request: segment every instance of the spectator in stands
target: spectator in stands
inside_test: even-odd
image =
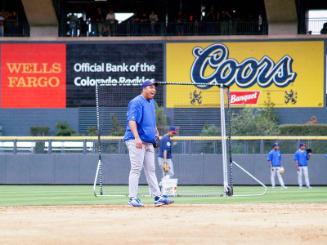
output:
[[[79,31],[79,35],[77,36],[87,36],[88,28],[88,22],[86,13],[83,13],[81,17],[79,19],[79,27],[80,25]]]
[[[263,28],[263,19],[261,14],[259,14],[258,17],[258,32],[262,32]]]
[[[1,11],[0,16],[0,37],[3,37],[4,35],[4,24],[5,18],[2,13]]]
[[[136,12],[132,19],[131,20],[131,31],[132,35],[138,35],[140,31],[139,26],[140,28],[139,24],[140,26],[140,16],[139,12]]]
[[[109,10],[106,16],[105,21],[104,30],[103,34],[107,36],[109,35],[111,36],[115,34],[116,27],[116,23],[117,21],[115,15],[115,14],[112,9],[109,9]]]
[[[148,15],[144,12],[143,12],[140,17],[139,21],[140,25],[140,29],[141,35],[147,35],[149,32],[149,20]]]
[[[193,35],[197,35],[199,32],[199,22],[197,17],[191,13],[188,17],[188,21],[190,25],[190,30]]]
[[[223,10],[220,15],[220,24],[221,34],[224,35],[229,35],[231,30],[231,26],[232,20],[231,14],[227,10]]]
[[[178,36],[184,35],[184,28],[185,20],[184,15],[182,11],[179,11],[176,18],[176,32]]]
[[[18,21],[18,17],[16,11],[11,11],[13,12],[8,12],[8,14],[6,18],[5,19],[4,32],[11,36],[15,36],[19,35],[19,32],[18,27],[19,29]]]
[[[150,26],[151,34],[154,35],[156,34],[156,27],[159,20],[158,15],[152,10],[149,16]]]
[[[207,34],[212,34],[216,33],[216,28],[215,28],[217,20],[217,14],[213,5],[210,8],[209,12],[206,14],[203,20],[205,23],[205,29]]]
[[[322,34],[327,34],[327,22],[325,23],[324,23],[323,27],[320,32]]]
[[[68,31],[67,34],[69,36],[74,37],[78,36],[79,23],[79,19],[76,15],[72,13],[68,13],[67,16]]]
[[[99,7],[98,7],[95,14],[95,22],[97,26],[97,32],[99,36],[103,35],[104,20],[105,18],[104,19],[104,14],[101,8]]]
[[[99,36],[98,29],[98,24],[95,20],[94,18],[89,17],[86,22],[88,27],[87,32],[87,36]]]

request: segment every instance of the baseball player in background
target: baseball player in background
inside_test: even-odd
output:
[[[163,179],[164,177],[168,177],[170,178],[174,176],[174,168],[172,158],[172,144],[173,146],[172,140],[171,140],[173,136],[177,134],[176,127],[172,126],[168,128],[168,133],[163,136],[160,141],[160,145],[158,159],[158,163],[162,171]]]
[[[275,179],[276,173],[278,178],[280,184],[282,188],[287,189],[287,188],[284,183],[281,173],[282,168],[281,161],[281,154],[280,150],[279,145],[278,143],[274,143],[272,147],[272,149],[268,154],[267,159],[270,165],[271,169],[271,182],[272,188],[275,188]]]
[[[143,207],[144,205],[138,197],[138,192],[139,180],[142,168],[144,168],[145,175],[151,194],[154,198],[154,206],[168,205],[174,202],[166,196],[162,196],[155,173],[155,152],[154,147],[156,144],[156,138],[160,137],[156,125],[156,118],[154,97],[156,93],[156,83],[152,80],[145,80],[142,84],[142,90],[141,94],[137,96],[129,102],[127,114],[127,124],[124,139],[128,148],[131,167],[129,175],[129,198],[128,205],[135,207]]]
[[[299,149],[295,152],[294,156],[294,160],[296,164],[297,171],[298,177],[298,184],[300,189],[302,189],[302,175],[304,175],[304,177],[306,185],[307,188],[311,188],[309,180],[308,167],[308,160],[310,159],[311,155],[311,150],[308,149],[308,152],[306,149],[306,145],[302,143],[299,145]]]

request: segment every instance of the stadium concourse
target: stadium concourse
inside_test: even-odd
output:
[[[0,220],[0,244],[98,244],[106,242],[112,244],[210,244],[267,243],[326,244],[327,238],[326,186],[327,156],[326,64],[327,50],[327,2],[323,0],[211,0],[177,1],[123,0],[119,1],[99,0],[0,0]],[[131,165],[126,143],[121,139],[126,130],[128,105],[143,89],[151,87],[150,97],[143,104],[151,103],[151,141],[140,142],[133,132],[127,139],[136,138],[138,147],[148,146],[148,159],[152,160],[155,127],[152,119],[156,116],[156,126],[161,136],[173,125],[179,134],[174,137],[171,145],[174,165],[174,186],[156,188],[156,197],[150,196],[145,175],[141,174],[138,196],[128,199],[128,187]],[[272,181],[271,171],[279,171],[282,166],[284,170],[283,177],[286,187],[282,189]],[[174,204],[157,208],[158,200],[168,200],[162,192],[174,200]],[[140,197],[145,207],[136,209],[126,206],[128,202],[139,202]],[[305,173],[307,189],[302,186],[301,172]],[[156,161],[156,171],[152,175],[162,176]],[[130,122],[137,118],[129,115]],[[140,110],[138,116],[145,112]]]

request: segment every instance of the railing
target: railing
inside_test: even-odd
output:
[[[2,26],[2,31],[0,31],[1,37],[23,37],[30,36],[30,27],[28,23],[26,22],[18,22],[15,20],[6,20],[4,24],[4,26]]]
[[[312,18],[308,19],[309,18],[305,19],[305,26],[304,24],[305,30],[303,31],[302,32],[300,27],[300,33],[312,34],[313,35],[327,34],[327,24],[325,28],[324,29],[324,24],[327,23],[327,18]]]
[[[221,21],[219,22],[184,22],[180,23],[174,22],[165,23],[163,22],[154,24],[146,23],[137,23],[129,22],[109,24],[110,23],[89,23],[87,28],[81,28],[79,24],[73,25],[69,25],[63,22],[61,28],[62,31],[61,36],[152,36],[182,36],[205,35],[263,35],[268,33],[268,26],[266,22],[260,23],[253,21]],[[86,30],[83,33],[82,29]]]
[[[63,153],[82,153],[86,154],[93,153],[97,153],[98,145],[97,137],[89,136],[59,137],[26,137],[22,136],[10,137],[2,136],[0,139],[0,153],[11,153],[15,154],[24,153],[36,153],[40,154]],[[294,153],[300,143],[306,143],[308,147],[312,148],[314,153],[327,153],[327,136],[233,136],[231,142],[231,149],[233,154],[265,154],[270,150],[273,143],[278,142],[283,153],[288,154]],[[217,154],[221,153],[221,137],[211,136],[175,136],[174,143],[173,152],[179,154],[197,154],[201,153],[208,154]],[[103,136],[101,139],[101,149],[103,153],[116,154],[126,154],[127,150],[122,138],[118,136]]]

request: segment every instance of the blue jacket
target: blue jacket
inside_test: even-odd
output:
[[[164,152],[166,149],[167,153],[167,159],[171,159],[172,157],[172,142],[169,135],[167,134],[163,136],[160,142],[159,155],[159,157],[164,158]]]
[[[300,149],[296,151],[294,155],[294,160],[298,162],[298,166],[308,166],[308,161],[309,157],[306,151],[301,151]]]
[[[281,165],[281,154],[279,150],[273,150],[275,149],[271,150],[268,154],[267,159],[269,161],[271,161],[272,167],[280,167]]]
[[[143,142],[154,143],[156,134],[156,121],[155,104],[153,99],[147,100],[142,95],[138,95],[138,96],[131,100],[128,105],[127,118],[127,124],[125,133],[124,138],[124,142],[135,138],[129,126],[129,121],[135,121],[137,125],[137,130],[140,137]]]

